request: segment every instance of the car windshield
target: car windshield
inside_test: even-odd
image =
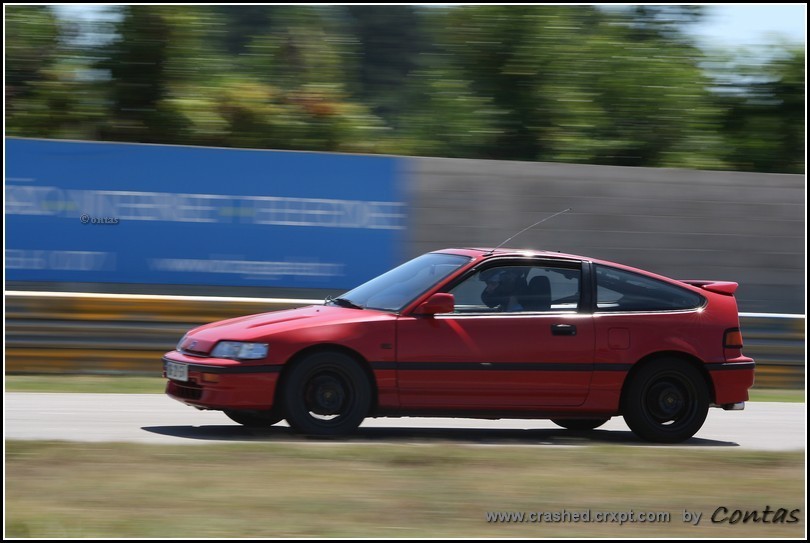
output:
[[[398,312],[418,296],[468,262],[471,258],[463,256],[439,253],[429,253],[409,261],[371,280],[340,296],[336,305],[352,306]]]

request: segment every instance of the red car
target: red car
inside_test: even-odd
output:
[[[701,428],[710,406],[731,410],[742,409],[754,380],[754,360],[741,355],[742,342],[735,293],[737,283],[714,281],[679,281],[611,262],[554,252],[478,249],[448,249],[422,255],[322,305],[258,314],[210,324],[191,330],[164,359],[168,396],[194,407],[224,411],[233,421],[250,426],[269,426],[285,418],[295,431],[313,435],[338,435],[353,431],[368,416],[422,416],[550,419],[564,428],[583,430],[596,428],[614,416],[623,416],[631,430],[646,441],[677,442],[690,438]]]

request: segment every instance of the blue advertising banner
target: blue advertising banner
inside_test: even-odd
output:
[[[398,264],[407,213],[398,178],[402,159],[391,157],[153,145],[62,141],[6,138],[6,238],[5,265],[7,281],[94,282],[257,286],[348,289]]]

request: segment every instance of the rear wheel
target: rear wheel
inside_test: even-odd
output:
[[[656,442],[673,443],[683,441],[693,436],[702,426],[707,415],[710,400],[708,387],[700,371],[687,362],[676,359],[661,359],[649,363],[640,369],[629,382],[622,401],[622,410],[625,421],[633,432],[644,439]]]
[[[234,421],[247,427],[254,427],[258,428],[269,427],[279,422],[284,418],[280,413],[279,409],[274,408],[270,410],[227,410],[223,413]]]
[[[357,361],[346,354],[330,351],[316,353],[308,356],[293,366],[285,380],[283,400],[287,421],[294,430],[303,434],[330,436],[347,434],[355,430],[370,411],[372,392],[368,377]]]
[[[580,431],[591,430],[601,426],[607,422],[610,418],[599,418],[597,419],[551,419],[553,423],[557,424],[557,425],[567,429]]]

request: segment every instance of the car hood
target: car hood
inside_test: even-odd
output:
[[[183,350],[204,353],[208,353],[218,341],[228,340],[237,341],[263,342],[271,338],[275,339],[292,331],[298,336],[304,335],[311,336],[311,331],[332,328],[336,326],[344,327],[371,321],[396,319],[396,315],[371,309],[354,309],[335,306],[308,306],[302,308],[269,312],[220,321],[205,325],[192,330],[184,338],[181,346]]]

